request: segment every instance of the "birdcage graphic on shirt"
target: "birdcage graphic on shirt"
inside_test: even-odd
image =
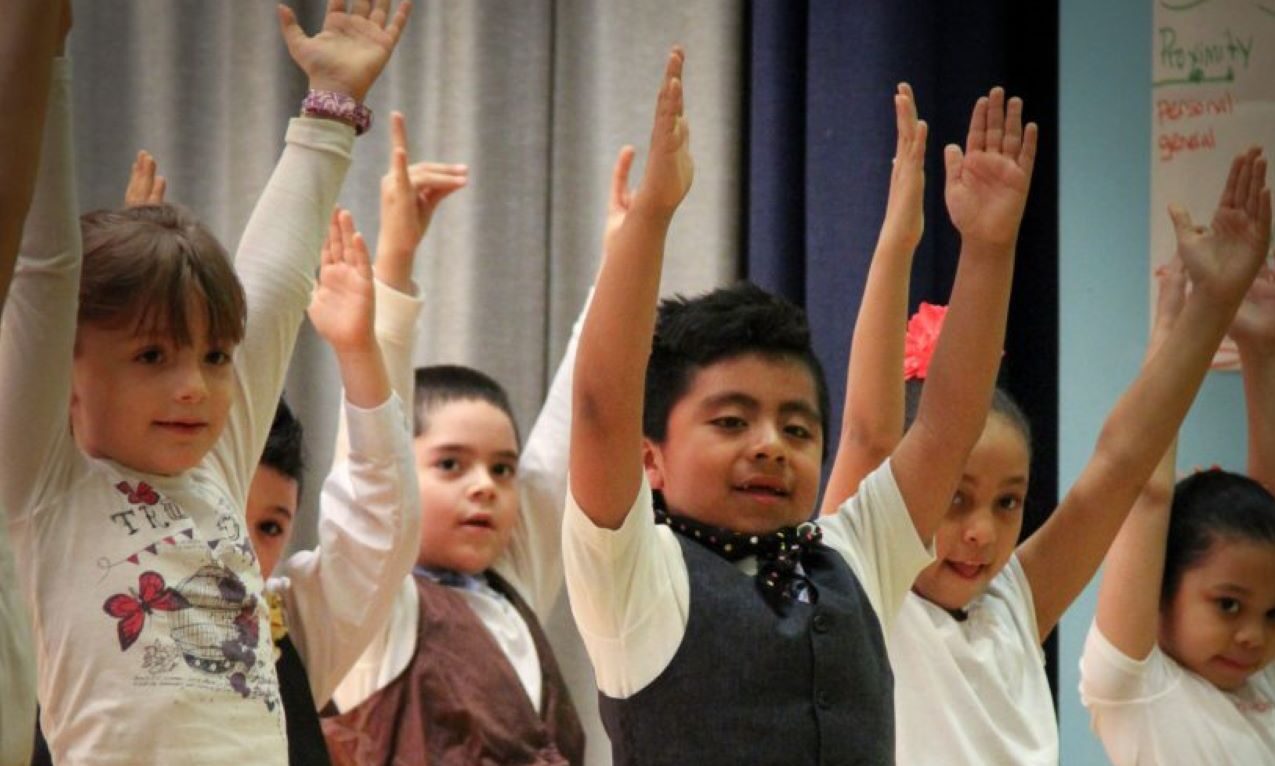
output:
[[[251,650],[243,651],[245,640],[242,616],[246,609],[251,614],[255,605],[255,598],[247,596],[246,587],[236,574],[223,566],[210,564],[203,566],[176,588],[190,603],[190,608],[171,614],[171,633],[187,664],[196,670],[211,674],[224,674],[238,667],[246,670],[254,661]]]

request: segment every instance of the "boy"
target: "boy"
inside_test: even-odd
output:
[[[882,638],[915,575],[928,563],[931,538],[985,420],[1003,340],[1015,241],[1030,178],[1037,132],[1006,113],[1001,90],[978,100],[965,149],[946,148],[948,206],[963,243],[951,312],[915,427],[840,513],[816,526],[806,521],[815,509],[827,407],[822,379],[799,311],[747,286],[667,303],[655,312],[665,235],[693,174],[682,107],[682,51],[675,48],[669,57],[652,133],[651,156],[624,223],[610,240],[594,303],[582,332],[576,368],[571,449],[571,498],[564,521],[564,561],[572,607],[597,675],[616,763],[788,763],[813,757],[822,763],[893,763],[892,680]],[[668,523],[657,528],[652,508]]]

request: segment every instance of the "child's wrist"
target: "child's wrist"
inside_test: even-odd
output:
[[[365,336],[336,344],[329,342],[340,363],[355,362],[374,357],[379,357],[380,351],[374,333],[370,333]]]
[[[358,136],[370,129],[373,112],[362,103],[362,98],[351,94],[348,88],[344,88],[332,82],[323,87],[320,81],[312,80],[310,89],[302,103],[301,114],[307,117],[333,120],[352,126]]]

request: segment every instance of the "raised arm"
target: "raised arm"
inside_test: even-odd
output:
[[[1104,560],[1095,620],[1103,636],[1125,656],[1139,660],[1147,656],[1156,643],[1158,635],[1160,597],[1171,503],[1174,490],[1177,442],[1175,437],[1139,494]],[[1147,352],[1148,362],[1164,343],[1185,302],[1186,280],[1180,261],[1176,260],[1158,272],[1159,290],[1155,322]]]
[[[1261,270],[1245,298],[1230,329],[1230,334],[1239,348],[1247,411],[1248,443],[1248,475],[1275,493],[1275,272],[1268,266]]]
[[[71,20],[70,0],[62,0],[51,13],[48,0],[16,0],[6,4],[3,23],[0,29],[0,95],[0,113],[11,116],[0,124],[0,145],[6,148],[0,159],[0,176],[4,181],[0,186],[0,310],[4,306],[18,253],[23,227],[32,199],[40,160],[46,108],[50,89],[52,62],[55,56],[62,56],[65,39]]]
[[[213,454],[227,462],[224,471],[237,496],[242,499],[267,436],[301,319],[309,303],[328,220],[350,161],[354,130],[338,116],[294,118],[287,132],[287,145],[247,225],[235,261],[247,298],[248,318],[244,342],[236,352],[237,403],[231,409],[227,430]],[[343,11],[344,0],[331,0],[321,32],[307,38],[289,9],[279,5],[279,18],[288,52],[308,77],[311,90],[340,93],[361,102],[395,48],[411,4],[403,0],[392,18],[388,16],[389,0],[355,2],[350,12]]]
[[[381,349],[391,385],[402,403],[407,426],[411,428],[414,391],[413,355],[417,334],[417,322],[422,304],[413,276],[417,253],[437,206],[453,192],[465,186],[468,180],[468,169],[466,165],[425,162],[410,164],[406,120],[400,112],[393,112],[390,123],[391,150],[387,171],[381,181],[380,229],[374,266],[377,310],[375,328],[377,341]],[[343,420],[339,422],[333,463],[343,460],[348,450],[348,435]]]
[[[570,457],[571,493],[585,514],[599,527],[617,529],[622,524],[642,482],[642,422],[645,371],[652,344],[665,242],[674,212],[690,188],[694,171],[689,149],[689,127],[683,112],[682,72],[684,53],[677,47],[669,55],[655,115],[650,151],[642,181],[634,194],[630,210],[610,241],[583,329],[575,365]]]
[[[862,479],[891,454],[902,438],[904,417],[903,353],[912,260],[923,231],[924,153],[928,129],[925,121],[919,121],[911,87],[903,82],[894,97],[897,139],[885,216],[869,271],[853,335],[847,374],[846,394],[838,448],[822,501],[821,515],[833,514],[845,499],[853,495]]]
[[[35,186],[28,215],[22,226],[20,254],[0,329],[0,369],[4,370],[4,384],[0,390],[0,511],[14,516],[28,512],[37,500],[44,480],[77,454],[68,424],[82,248],[73,167],[70,66],[66,58],[54,60]]]
[[[1091,457],[1074,484],[1042,528],[1019,548],[1019,557],[1033,592],[1038,626],[1042,638],[1050,632],[1062,614],[1094,574],[1156,464],[1166,452],[1202,382],[1214,354],[1262,262],[1269,245],[1271,218],[1270,193],[1265,187],[1266,163],[1256,149],[1236,157],[1210,227],[1195,227],[1186,211],[1171,206],[1180,257],[1194,286],[1163,344],[1151,357],[1108,416]]]
[[[335,351],[341,373],[351,446],[348,459],[334,467],[325,483],[321,499],[320,542],[316,550],[297,554],[286,561],[281,572],[291,583],[291,595],[285,599],[298,650],[306,666],[317,707],[322,705],[387,619],[398,587],[413,565],[419,538],[419,498],[408,430],[397,398],[393,394],[374,334],[374,289],[366,245],[355,232],[349,212],[339,211],[334,217],[325,243],[319,281],[308,314],[318,333]]]
[[[984,429],[1002,351],[1017,236],[1026,201],[1036,152],[1037,130],[1035,124],[1022,125],[1022,100],[1015,98],[1006,103],[1003,90],[995,87],[987,97],[980,98],[973,111],[965,151],[954,145],[945,146],[946,198],[950,219],[961,235],[961,251],[957,273],[943,330],[931,361],[916,420],[903,437],[891,459],[892,470],[921,539],[929,543],[949,504],[970,451]]]

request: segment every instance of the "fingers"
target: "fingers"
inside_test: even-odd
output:
[[[391,123],[390,127],[391,137],[391,146],[392,150],[402,149],[404,152],[408,152],[408,143],[405,118],[403,114],[396,110],[391,113]]]
[[[327,14],[344,12],[346,3],[345,0],[329,0],[326,12]]]
[[[342,259],[342,244],[340,222],[341,209],[338,205],[334,209],[329,222],[329,228],[324,247],[323,262],[326,266]]]
[[[960,178],[963,161],[963,154],[959,146],[955,144],[949,144],[944,147],[944,156],[945,170],[947,183],[951,184]]]
[[[389,0],[376,0],[368,17],[368,19],[380,27],[384,27],[389,16],[388,12],[389,8]]]
[[[1005,121],[1003,145],[1002,150],[1004,154],[1012,158],[1018,158],[1023,142],[1023,134],[1022,119],[1023,103],[1021,98],[1013,97],[1008,101]]]
[[[620,151],[613,169],[610,199],[610,209],[615,210],[626,209],[628,205],[629,189],[629,175],[635,156],[635,148],[630,145],[625,145]]]
[[[1245,210],[1250,217],[1255,218],[1259,215],[1261,193],[1266,189],[1266,181],[1267,163],[1265,157],[1261,156],[1259,149],[1254,161],[1248,191],[1245,202]]]
[[[1231,206],[1243,209],[1247,203],[1252,179],[1253,163],[1255,156],[1250,149],[1244,156],[1239,166],[1234,196]]]
[[[371,3],[367,0],[354,0],[349,10],[349,14],[364,17],[368,17],[371,10]]]
[[[285,45],[295,60],[295,50],[297,45],[303,43],[307,36],[301,28],[293,11],[285,5],[279,4],[277,8],[277,15],[279,20],[281,32]],[[332,12],[330,7],[328,12]]]
[[[389,24],[385,28],[391,37],[392,43],[396,45],[407,22],[413,6],[410,0],[402,0]]]
[[[681,77],[684,63],[684,52],[680,46],[674,46],[668,57],[664,79],[657,102],[657,118],[675,116],[682,113]]]
[[[1246,163],[1247,153],[1237,155],[1232,161],[1219,203],[1219,208],[1227,208],[1236,206],[1237,193],[1239,188],[1238,182],[1242,167]]]
[[[1173,224],[1178,241],[1181,242],[1190,235],[1196,232],[1196,228],[1192,222],[1189,212],[1178,205],[1170,203],[1168,211]]]
[[[965,153],[983,150],[986,144],[986,139],[989,101],[988,97],[980,97],[976,103],[972,113],[966,141]]]
[[[1180,258],[1176,257],[1167,263],[1157,268],[1155,274],[1157,281],[1157,296],[1155,322],[1163,330],[1167,329],[1179,315],[1185,301],[1187,284],[1187,278],[1184,265]]]
[[[987,128],[985,140],[985,150],[990,152],[997,153],[1001,152],[1005,125],[1005,93],[1003,88],[995,87],[990,91],[987,109]]]
[[[907,83],[900,83],[895,97],[896,127],[898,138],[898,143],[896,147],[896,156],[902,156],[906,150],[905,144],[914,138],[918,121],[916,108],[911,88]]]
[[[164,203],[166,191],[166,178],[162,176],[156,176],[151,192],[148,198],[148,204],[158,205]]]
[[[1033,170],[1037,153],[1038,137],[1039,130],[1037,124],[1033,122],[1027,124],[1023,134],[1022,143],[1017,156],[1017,163],[1022,170],[1030,176]]]

